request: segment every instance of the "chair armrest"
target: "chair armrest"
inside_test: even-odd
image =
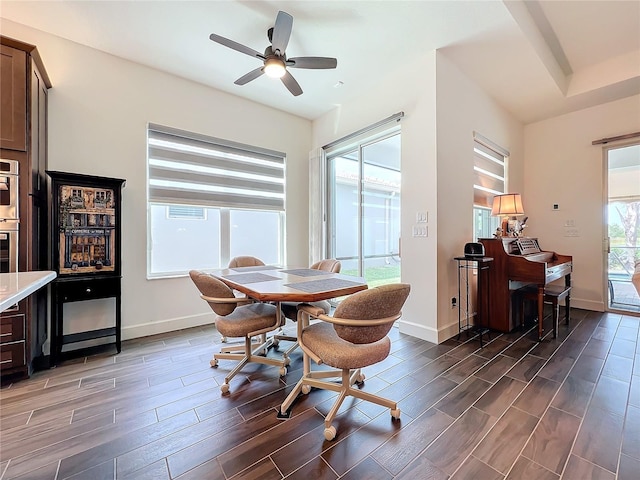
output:
[[[374,326],[386,324],[395,321],[401,317],[401,312],[394,316],[376,319],[345,319],[326,315],[322,309],[306,304],[302,304],[298,306],[298,311],[302,311],[313,317],[336,325],[351,326]]]
[[[234,303],[238,305],[244,304],[253,303],[252,299],[245,297],[224,297],[226,298],[209,297],[201,294],[201,298],[207,302],[211,303],[230,304]]]

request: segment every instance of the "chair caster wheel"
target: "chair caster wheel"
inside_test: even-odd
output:
[[[336,435],[336,430],[334,426],[333,425],[324,429],[324,436],[327,441],[330,441],[334,439]]]
[[[277,349],[279,345],[279,340],[275,338],[272,340],[272,344],[275,350],[276,349]]]
[[[220,388],[221,388],[221,392],[224,394],[229,392],[229,385],[228,383],[224,383]]]
[[[210,360],[210,366],[213,367],[217,367],[218,365],[218,360],[214,358],[215,359]]]
[[[397,419],[401,418],[400,417],[401,412],[400,409],[396,408],[397,409],[391,409],[391,414],[392,418]]]
[[[364,374],[363,375],[362,373],[358,375],[355,381],[357,384],[361,384],[364,383],[365,378],[366,378]]]
[[[301,388],[301,392],[306,395],[310,393],[311,389],[311,386],[309,385],[303,385]]]
[[[225,336],[221,336],[220,342],[223,343],[227,343],[227,337]]]
[[[284,357],[283,361],[285,366],[289,366],[291,362],[291,359],[288,357]]]
[[[285,367],[281,367],[279,370],[280,377],[281,376],[285,376],[287,373],[287,368]]]

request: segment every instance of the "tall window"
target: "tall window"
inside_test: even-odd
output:
[[[506,194],[506,187],[507,159],[510,153],[474,131],[474,197],[473,220],[474,239],[483,238],[490,238],[500,224],[500,218],[491,216],[491,208],[494,195]]]
[[[338,258],[342,263],[342,272],[365,277],[369,286],[399,282],[401,268],[399,255],[401,178],[401,139],[400,126],[387,123],[376,130],[326,147],[327,169],[328,256]]]
[[[148,251],[147,274],[149,278],[183,275],[191,269],[209,269],[225,267],[230,258],[239,255],[250,255],[258,257],[268,264],[281,264],[284,256],[285,154],[157,125],[150,124],[148,128]]]

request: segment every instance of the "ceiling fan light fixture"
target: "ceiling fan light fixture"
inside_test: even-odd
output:
[[[274,57],[270,57],[265,61],[264,68],[264,73],[268,76],[272,78],[281,78],[285,75],[286,71],[284,61],[278,58]]]

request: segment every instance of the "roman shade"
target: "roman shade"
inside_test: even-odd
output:
[[[193,133],[153,124],[148,125],[148,197],[150,202],[155,203],[193,205],[232,208],[284,211],[285,189],[285,154]]]
[[[474,206],[491,208],[493,197],[505,192],[506,163],[505,160],[510,153],[495,145],[477,133],[474,136]]]

